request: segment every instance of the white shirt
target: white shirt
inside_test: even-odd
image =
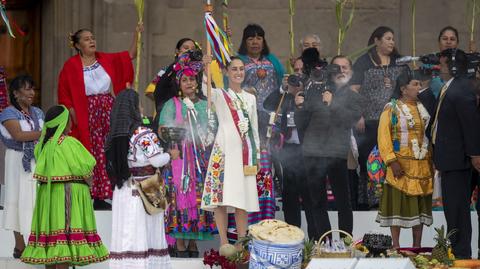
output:
[[[111,79],[103,67],[96,61],[95,63],[89,66],[85,66],[83,69],[84,77],[84,81],[86,93],[87,96],[102,94],[108,94],[111,90]]]

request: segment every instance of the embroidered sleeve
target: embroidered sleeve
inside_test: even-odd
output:
[[[159,167],[163,166],[169,162],[170,158],[168,153],[163,153],[163,150],[160,145],[160,142],[156,134],[150,131],[143,134],[138,138],[137,143],[137,148],[141,149],[141,150],[152,166]]]
[[[157,154],[160,154],[161,152],[160,148],[158,144],[159,143],[158,138],[152,136],[155,134],[153,132],[149,132],[145,134],[141,134],[137,141],[137,147],[140,148],[144,155],[148,158],[150,158]]]

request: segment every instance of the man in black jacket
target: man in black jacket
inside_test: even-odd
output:
[[[471,258],[471,236],[472,230],[470,216],[470,184],[472,169],[480,170],[480,112],[477,102],[477,98],[472,86],[472,81],[463,77],[466,73],[467,61],[465,53],[460,50],[442,51],[441,64],[441,72],[446,83],[441,91],[437,102],[433,97],[432,91],[427,90],[420,93],[419,98],[429,111],[432,117],[430,129],[431,139],[434,146],[434,161],[436,169],[440,171],[444,211],[448,231],[457,230],[451,240],[453,252],[457,258]]]
[[[284,214],[285,221],[290,224],[301,228],[301,209],[304,209],[307,221],[308,231],[309,237],[313,236],[313,222],[311,218],[310,208],[311,204],[308,198],[306,186],[306,177],[301,146],[302,136],[297,127],[294,120],[295,105],[294,98],[297,93],[302,89],[302,85],[288,85],[287,81],[288,76],[286,76],[280,91],[276,91],[269,95],[264,102],[264,107],[269,110],[275,111],[283,96],[283,101],[280,108],[280,129],[278,133],[283,136],[284,142],[283,146],[279,151],[277,155],[282,167],[283,190],[282,191],[282,207]],[[294,75],[298,78],[302,77],[303,61],[298,57],[294,62]]]
[[[295,101],[297,108],[295,115],[295,121],[300,132],[304,129],[305,133],[302,146],[307,176],[307,186],[312,205],[311,212],[315,227],[313,239],[318,240],[321,235],[331,229],[327,211],[327,196],[325,184],[326,177],[328,176],[335,198],[335,202],[339,216],[339,228],[351,234],[353,227],[353,215],[350,200],[347,166],[347,156],[350,149],[350,131],[354,123],[361,117],[361,96],[350,89],[347,82],[352,73],[351,63],[346,57],[338,56],[333,59],[332,63],[339,65],[341,70],[340,74],[332,75],[336,86],[334,91],[328,89],[323,91],[313,89],[306,91],[305,96],[297,94]]]

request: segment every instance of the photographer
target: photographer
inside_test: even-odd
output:
[[[307,185],[312,205],[311,212],[314,223],[314,239],[318,240],[321,235],[331,229],[327,211],[327,195],[325,185],[325,178],[329,177],[338,211],[339,228],[351,234],[353,223],[353,218],[349,192],[349,187],[347,169],[347,155],[350,148],[350,130],[354,123],[361,117],[361,98],[359,94],[351,90],[346,82],[351,75],[352,66],[349,60],[343,56],[336,56],[332,61],[340,70],[330,75],[328,70],[334,70],[333,64],[323,68],[323,74],[329,74],[330,78],[335,84],[330,86],[326,78],[320,83],[306,83],[305,92],[296,95],[295,102],[297,109],[295,113],[295,121],[300,132],[305,127],[305,135],[302,146],[307,178]],[[316,74],[318,69],[314,68],[310,71],[311,76]]]
[[[301,228],[301,208],[304,208],[307,221],[309,238],[313,236],[313,221],[311,221],[310,203],[306,186],[306,178],[301,145],[302,135],[298,130],[294,120],[295,104],[294,100],[297,93],[303,90],[303,84],[301,81],[303,77],[303,62],[301,58],[294,59],[294,74],[285,76],[280,91],[275,91],[267,97],[263,105],[268,110],[275,111],[280,103],[282,96],[284,98],[280,108],[280,127],[279,134],[283,136],[284,142],[283,147],[279,150],[278,155],[282,168],[283,179],[282,204],[285,221],[290,224]]]

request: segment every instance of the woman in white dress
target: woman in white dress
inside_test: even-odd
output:
[[[256,175],[260,156],[258,148],[260,144],[258,132],[256,101],[255,96],[243,90],[241,84],[245,77],[245,68],[243,63],[239,58],[233,57],[231,61],[227,66],[227,72],[229,89],[211,89],[211,99],[217,115],[219,125],[211,155],[205,181],[202,202],[202,209],[213,211],[222,246],[228,243],[227,228],[228,213],[235,212],[235,219],[239,238],[246,236],[248,217],[247,212],[259,212],[259,205],[256,181]],[[204,82],[201,90],[207,95],[207,88],[204,77]],[[211,57],[204,56],[205,65],[211,61]]]
[[[113,106],[110,121],[110,131],[106,141],[107,171],[115,187],[112,202],[112,235],[110,249],[110,268],[121,269],[142,269],[171,268],[164,228],[164,212],[152,215],[146,213],[140,196],[135,183],[148,178],[156,173],[157,168],[166,165],[172,159],[178,158],[179,150],[172,150],[165,154],[160,146],[158,137],[152,130],[141,126],[141,115],[139,107],[139,96],[133,89],[122,90],[116,98]]]
[[[14,258],[19,258],[24,250],[25,246],[23,235],[29,233],[31,226],[34,205],[35,203],[35,191],[36,183],[33,177],[33,172],[35,168],[34,147],[40,136],[44,118],[42,110],[32,105],[35,93],[33,79],[29,76],[20,76],[13,79],[9,88],[9,97],[11,105],[5,109],[0,114],[0,131],[2,142],[6,145],[5,160],[5,203],[3,215],[2,228],[14,231],[15,243],[13,254]]]

